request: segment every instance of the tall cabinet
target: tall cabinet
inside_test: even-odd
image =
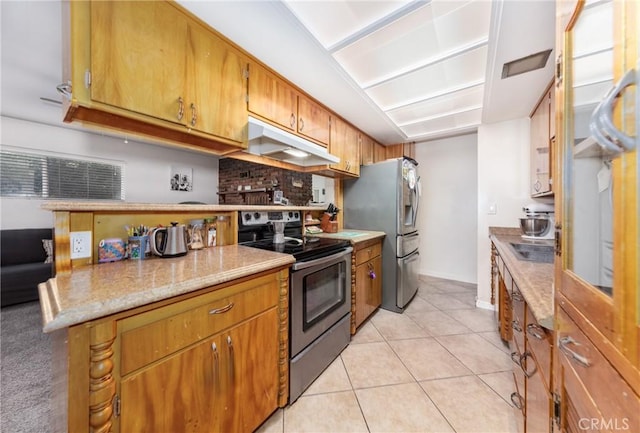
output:
[[[556,48],[559,55],[556,74],[557,132],[562,188],[556,196],[556,245],[557,253],[555,282],[557,347],[554,377],[554,424],[563,431],[635,431],[640,424],[640,318],[638,205],[638,73],[638,1],[586,1],[581,0],[569,11],[566,2],[557,2],[558,35]]]

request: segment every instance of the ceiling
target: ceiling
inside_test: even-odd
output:
[[[335,1],[235,1],[177,0],[185,8],[382,144],[427,140],[473,132],[479,125],[528,116],[553,75],[554,52],[544,68],[505,79],[500,79],[504,63],[554,47],[555,2],[547,0],[456,1],[452,0],[410,1]],[[62,62],[60,1],[0,2],[2,23],[2,88],[1,111],[3,115],[56,124],[61,121],[60,107],[40,99],[61,99],[54,89],[61,81]]]

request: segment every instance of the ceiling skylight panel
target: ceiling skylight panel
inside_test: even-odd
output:
[[[441,115],[447,112],[454,112],[467,109],[469,107],[476,107],[481,106],[483,101],[484,85],[478,85],[473,87],[435,97],[431,99],[386,112],[390,119],[397,125],[403,125],[420,120],[424,120]]]
[[[478,108],[463,112],[444,116],[405,126],[400,128],[409,139],[413,139],[445,133],[450,133],[459,130],[466,130],[474,128],[481,124],[481,114],[482,110]]]
[[[320,43],[327,49],[399,9],[412,1],[408,0],[380,1],[302,1],[284,0],[283,2]]]
[[[422,101],[449,91],[483,83],[486,65],[487,48],[484,46],[450,59],[421,69],[414,72],[365,90],[367,94],[384,112],[407,105]]]

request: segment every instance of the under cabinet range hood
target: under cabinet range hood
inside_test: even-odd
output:
[[[301,166],[311,166],[333,164],[340,162],[340,158],[330,154],[325,148],[253,117],[249,115],[248,142],[248,147],[247,151],[252,154],[266,157]]]

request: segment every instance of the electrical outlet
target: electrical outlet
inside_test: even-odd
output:
[[[90,258],[92,254],[91,245],[92,231],[82,231],[80,232],[71,232],[70,235],[71,252],[70,257],[71,259]]]

